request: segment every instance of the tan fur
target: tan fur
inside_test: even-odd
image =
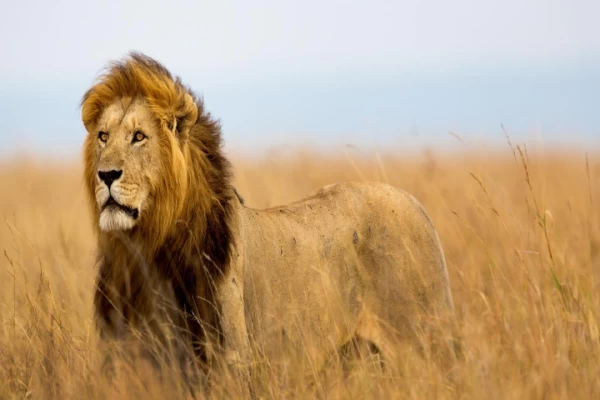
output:
[[[108,192],[97,171],[122,170],[122,175],[113,185],[119,204],[139,210],[139,218],[129,220],[125,212],[106,213],[112,223],[98,229],[99,271],[95,305],[101,333],[105,337],[127,338],[132,328],[158,334],[165,325],[179,327],[183,340],[192,343],[199,357],[205,357],[208,341],[224,345],[227,357],[247,360],[252,349],[273,358],[281,349],[280,344],[321,351],[337,348],[355,336],[371,341],[385,354],[391,354],[398,339],[416,337],[422,318],[453,314],[453,303],[443,254],[435,228],[418,202],[408,194],[383,183],[351,182],[330,185],[302,201],[262,211],[245,207],[236,196],[230,182],[229,164],[221,152],[220,128],[205,112],[201,102],[162,66],[144,55],[135,54],[112,66],[85,95],[82,104],[82,118],[88,134],[85,146],[85,174],[94,225],[99,226]],[[143,143],[132,143],[132,136],[140,129],[148,136]],[[105,144],[97,137],[100,131],[109,133]]]

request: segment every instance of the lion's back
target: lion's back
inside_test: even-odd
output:
[[[410,194],[386,183],[358,181],[348,181],[322,187],[307,197],[290,204],[271,208],[262,211],[252,210],[248,219],[250,234],[245,238],[250,247],[250,255],[254,260],[253,264],[269,265],[264,272],[278,277],[276,282],[285,282],[287,290],[296,285],[293,265],[298,265],[299,276],[303,276],[305,268],[317,265],[328,265],[331,271],[343,287],[345,280],[360,279],[366,291],[376,291],[381,295],[381,285],[394,287],[387,291],[393,297],[407,297],[406,286],[410,286],[412,292],[427,298],[427,303],[437,308],[452,307],[445,261],[439,238],[433,223],[419,202]],[[347,272],[354,259],[358,260],[355,275]]]
[[[387,252],[403,249],[401,252],[433,260],[441,257],[441,247],[437,233],[432,221],[418,200],[410,194],[386,183],[369,181],[348,181],[324,186],[308,196],[295,202],[255,212],[261,217],[257,220],[258,228],[267,228],[261,236],[272,238],[282,235],[295,234],[318,246],[322,240],[336,241],[338,246],[351,248],[358,251]]]

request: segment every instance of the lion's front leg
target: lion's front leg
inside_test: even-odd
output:
[[[224,358],[229,370],[246,382],[242,390],[246,391],[248,389],[250,373],[249,372],[249,365],[251,353],[245,318],[243,294],[243,282],[236,274],[231,273],[218,285],[217,298],[220,306],[221,318],[221,325],[224,341]]]
[[[221,325],[223,332],[224,342],[224,356],[229,364],[244,364],[248,362],[250,355],[250,347],[245,320],[243,294],[243,289],[241,281],[234,274],[230,274],[219,286],[218,295],[218,301],[220,306],[221,318]]]

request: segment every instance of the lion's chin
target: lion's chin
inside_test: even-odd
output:
[[[136,221],[130,214],[123,210],[117,207],[108,207],[103,210],[100,215],[99,222],[100,230],[105,232],[130,230],[136,225]]]

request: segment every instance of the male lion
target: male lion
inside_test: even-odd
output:
[[[82,99],[82,119],[88,134],[85,144],[85,180],[98,237],[99,269],[94,305],[101,338],[123,340],[147,332],[166,348],[174,344],[179,353],[194,355],[196,360],[206,360],[216,349],[230,361],[247,361],[252,353],[272,357],[284,347],[330,350],[357,338],[373,343],[386,359],[401,339],[417,339],[421,318],[453,315],[453,303],[445,261],[436,230],[420,204],[410,195],[384,183],[352,182],[331,185],[298,202],[261,211],[244,206],[231,184],[230,164],[222,153],[220,127],[205,110],[203,102],[157,61],[135,52],[123,61],[112,63]],[[173,329],[174,335],[166,334],[166,328]]]

